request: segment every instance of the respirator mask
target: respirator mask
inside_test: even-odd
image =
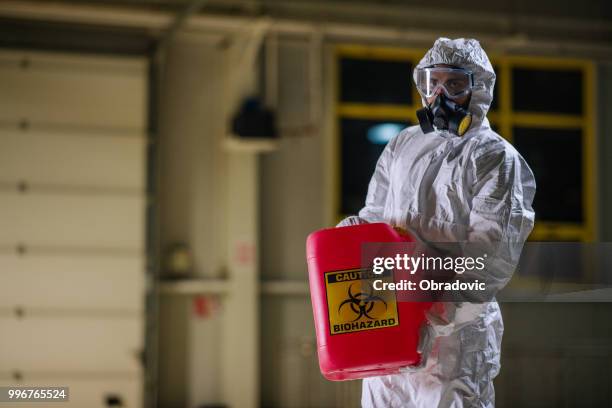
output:
[[[416,112],[420,126],[425,134],[437,130],[446,130],[462,137],[471,125],[472,117],[468,110],[469,98],[462,105],[455,101],[470,94],[474,84],[473,75],[470,71],[459,68],[435,67],[417,68],[416,83],[418,91],[425,100],[437,95],[436,99],[430,104]]]

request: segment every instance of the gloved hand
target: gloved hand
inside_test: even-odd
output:
[[[406,367],[402,372],[413,372],[421,369],[425,367],[436,340],[441,337],[450,335],[473,322],[476,317],[486,312],[487,303],[473,303],[463,302],[459,303],[447,302],[434,302],[432,306],[426,313],[426,322],[421,326],[419,336],[419,343],[416,350],[421,354],[421,360],[419,364],[415,366]]]
[[[359,216],[354,215],[344,218],[341,222],[336,225],[336,227],[341,227],[359,225],[368,223],[367,221],[359,217]]]

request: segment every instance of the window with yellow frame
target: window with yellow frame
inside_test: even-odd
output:
[[[488,117],[494,130],[511,142],[525,158],[533,170],[538,184],[534,207],[536,211],[536,225],[530,239],[557,241],[594,241],[596,221],[594,131],[595,116],[593,101],[594,68],[592,62],[586,60],[513,56],[493,56],[492,60],[497,76],[494,99]],[[336,175],[336,201],[334,205],[339,216],[356,213],[363,205],[369,180],[374,170],[375,164],[387,141],[405,126],[417,124],[416,111],[421,105],[421,99],[412,81],[412,70],[427,50],[405,49],[350,45],[341,45],[336,48],[336,153],[339,160]]]

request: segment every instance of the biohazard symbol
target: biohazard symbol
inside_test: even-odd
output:
[[[386,311],[387,307],[387,303],[381,297],[373,295],[374,290],[370,284],[368,284],[369,289],[369,293],[364,292],[360,292],[353,294],[352,290],[354,283],[348,287],[348,294],[349,298],[343,301],[338,308],[339,313],[344,305],[349,305],[350,309],[358,316],[351,321],[359,320],[360,318],[364,316],[370,319],[376,319],[369,314],[374,307],[375,303],[379,301],[383,303]]]

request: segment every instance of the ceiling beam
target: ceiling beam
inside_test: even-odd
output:
[[[535,39],[524,34],[507,32],[482,32],[472,29],[441,30],[437,28],[411,28],[408,23],[405,28],[379,25],[340,22],[299,20],[256,16],[236,16],[203,14],[197,14],[180,24],[188,31],[233,33],[252,29],[254,24],[259,24],[262,18],[271,20],[269,31],[281,34],[310,36],[314,33],[320,34],[325,41],[356,41],[372,43],[377,42],[393,43],[399,45],[426,46],[442,34],[453,37],[466,36],[475,36],[481,40],[485,46],[510,53],[554,53],[558,55],[577,55],[602,60],[612,60],[612,47],[609,43],[601,42],[559,39]],[[152,35],[162,36],[165,31],[175,20],[175,15],[167,11],[130,7],[52,2],[3,0],[0,4],[0,16],[24,19],[116,26],[148,28]],[[555,19],[547,19],[545,23],[538,19],[531,19],[529,24],[541,25],[546,23],[545,28],[569,26],[574,23],[565,19],[557,24]],[[592,23],[593,32],[605,33],[611,28]],[[494,18],[488,15],[472,15],[469,21],[474,24],[481,18]],[[407,13],[422,13],[423,10],[411,8]],[[444,21],[445,15],[437,11],[440,21]],[[303,8],[305,2],[298,2]],[[454,12],[452,18],[458,19]],[[437,27],[445,26],[441,22]]]

